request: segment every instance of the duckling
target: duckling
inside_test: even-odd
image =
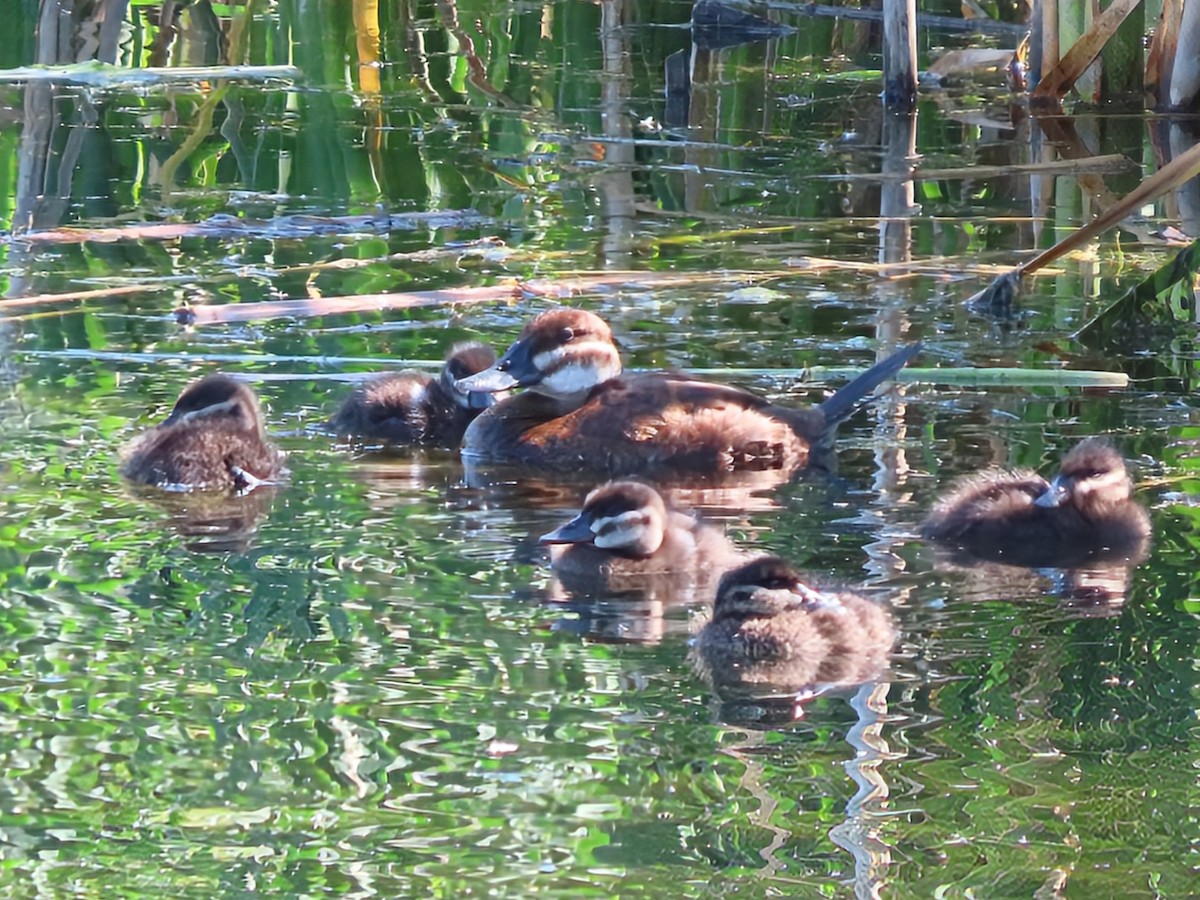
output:
[[[457,381],[487,369],[495,363],[495,353],[489,346],[476,342],[457,343],[450,349],[439,380],[421,372],[405,371],[376,376],[356,388],[329,422],[331,428],[340,434],[398,444],[419,444],[450,447],[457,447],[469,423],[483,410],[505,395],[459,390],[456,386]]]
[[[1150,521],[1146,510],[1132,498],[1132,483],[1121,455],[1103,438],[1089,438],[1076,445],[1063,460],[1059,475],[1050,483],[1031,470],[989,470],[956,480],[947,495],[937,502],[919,528],[923,538],[957,546],[976,557],[1030,567],[1070,567],[1092,559],[1139,559],[1144,557],[1150,536]]]
[[[699,669],[719,688],[746,694],[795,693],[813,694],[833,685],[858,685],[874,679],[887,668],[896,634],[888,609],[848,590],[821,590],[806,584],[803,575],[778,556],[762,556],[726,573],[720,580],[710,621],[701,629],[695,648]]]
[[[745,390],[668,373],[621,378],[621,361],[609,326],[598,316],[579,309],[554,309],[536,316],[494,366],[459,382],[459,390],[498,391],[520,386],[531,389],[490,407],[469,426],[463,438],[463,457],[513,463],[560,472],[588,471],[613,476],[690,473],[714,477],[745,471],[776,470],[789,475],[809,464],[812,447],[828,443],[837,424],[851,414],[876,387],[893,376],[921,347],[911,344],[878,363],[816,407],[800,410],[777,406]]]
[[[563,586],[573,593],[592,594],[631,591],[666,594],[677,600],[714,583],[721,572],[743,559],[721,531],[669,506],[655,488],[645,482],[630,479],[611,481],[592,490],[585,499],[581,512],[573,520],[542,536],[539,541],[552,546],[552,568]]]
[[[163,423],[131,441],[123,451],[120,467],[121,474],[131,481],[174,491],[209,490],[229,490],[244,493],[263,483],[278,479],[285,473],[284,454],[267,441],[258,398],[248,386],[226,375],[216,374],[192,382],[181,393],[171,413]]]

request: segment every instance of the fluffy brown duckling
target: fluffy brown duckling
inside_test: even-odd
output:
[[[1030,567],[1070,567],[1092,559],[1139,559],[1145,556],[1150,536],[1150,521],[1146,510],[1132,498],[1133,486],[1122,457],[1106,439],[1089,437],[1074,447],[1063,460],[1059,474],[1050,483],[1032,470],[990,470],[958,479],[945,497],[939,500],[919,528],[925,538],[958,547],[976,557]]]
[[[817,589],[806,582],[805,577],[779,556],[763,556],[728,572],[720,580],[711,618],[698,635],[695,650],[700,670],[718,689],[747,696],[779,694],[815,694],[828,687],[858,685],[875,679],[887,668],[896,635],[888,608],[847,590]]]
[[[262,483],[277,480],[285,473],[284,454],[268,441],[263,425],[260,405],[254,392],[245,384],[223,374],[215,374],[192,382],[181,393],[171,413],[163,423],[131,441],[122,452],[120,472],[128,480],[173,491],[212,490],[247,492]]]
[[[539,538],[552,546],[552,567],[561,584],[573,593],[594,594],[628,591],[669,594],[668,599],[689,599],[699,590],[710,589],[722,572],[744,559],[720,530],[669,506],[655,488],[641,481],[628,479],[611,481],[592,490],[585,498],[581,512],[571,521]]]
[[[404,445],[417,444],[457,448],[469,423],[486,408],[501,399],[503,395],[458,389],[455,383],[494,365],[496,357],[492,348],[477,342],[464,342],[451,347],[439,379],[422,372],[407,371],[384,374],[372,378],[355,388],[330,421],[330,427],[340,435]]]
[[[464,459],[514,463],[548,471],[667,477],[684,472],[718,478],[745,472],[777,471],[786,477],[809,464],[812,448],[828,443],[837,424],[851,414],[882,383],[892,377],[921,347],[915,343],[882,360],[815,408],[795,409],[779,406],[740,388],[664,373],[623,378],[620,357],[609,326],[597,315],[580,309],[554,309],[536,316],[494,366],[459,383],[460,390],[496,391],[525,386],[527,391],[496,404],[471,423],[463,438]]]

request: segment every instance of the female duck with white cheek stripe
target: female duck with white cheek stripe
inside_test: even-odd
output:
[[[834,429],[879,385],[890,378],[920,349],[919,343],[904,348],[874,366],[817,407],[799,410],[782,407],[741,389],[671,374],[652,374],[622,378],[620,358],[608,325],[596,315],[582,310],[557,309],[537,315],[494,367],[458,382],[461,390],[496,391],[525,386],[530,390],[496,404],[473,422],[464,436],[463,453],[469,459],[516,463],[551,471],[635,475],[689,473],[713,478],[738,472],[777,471],[787,476],[808,465],[812,447],[828,442]]]

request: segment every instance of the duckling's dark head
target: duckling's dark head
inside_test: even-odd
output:
[[[462,380],[457,384],[460,391],[495,391],[518,387],[527,387],[552,397],[563,399],[582,397],[595,386],[618,376],[621,371],[620,358],[609,327],[599,316],[583,310],[557,309],[542,313],[533,319],[497,363],[485,371]]]
[[[645,558],[654,554],[662,544],[668,515],[664,501],[655,489],[646,483],[628,479],[607,483],[589,492],[579,516],[540,538],[541,542],[551,544],[590,543],[601,549],[632,558]]]
[[[257,397],[249,386],[226,375],[213,374],[191,383],[182,391],[171,413],[163,424],[168,426],[199,421],[211,422],[222,421],[247,431],[262,432],[261,411]]]
[[[506,396],[506,391],[489,392],[476,390],[460,390],[456,383],[488,369],[496,363],[495,351],[490,347],[479,342],[462,342],[454,345],[447,356],[441,377],[443,387],[458,405],[466,409],[484,409]]]
[[[1039,507],[1048,508],[1071,505],[1081,509],[1124,503],[1132,497],[1132,483],[1122,457],[1108,441],[1102,438],[1088,438],[1074,447],[1063,460],[1060,472],[1047,489],[1035,502]]]
[[[718,588],[714,608],[714,618],[718,619],[725,616],[745,617],[754,616],[771,616],[789,609],[838,604],[837,597],[826,595],[804,583],[802,576],[788,562],[777,556],[763,556],[728,572],[722,577]]]

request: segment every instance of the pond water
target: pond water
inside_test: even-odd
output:
[[[194,5],[163,60],[157,6],[133,5],[119,41],[124,68],[237,61],[296,68],[265,81],[5,85],[3,205],[17,232],[0,256],[6,298],[96,291],[84,299],[0,307],[4,371],[0,543],[0,885],[5,893],[100,896],[383,895],[1185,896],[1194,892],[1198,747],[1197,424],[1190,340],[1096,349],[1069,337],[1087,318],[1173,252],[1147,235],[1188,208],[1171,199],[1031,281],[1016,325],[972,317],[962,299],[1138,183],[1142,165],[1058,177],[1009,167],[1047,158],[1038,125],[997,84],[926,94],[915,127],[920,168],[1002,167],[917,181],[913,215],[880,223],[898,181],[870,177],[889,161],[872,54],[842,22],[789,19],[800,31],[768,43],[691,48],[685,3],[404,3],[380,9],[379,65],[359,70],[351,5],[281,2],[267,9]],[[775,552],[823,579],[851,583],[892,609],[899,634],[889,670],[864,686],[785,705],[722,701],[691,660],[704,604],[572,595],[555,583],[538,536],[567,520],[591,484],[497,469],[468,475],[452,452],[371,453],[333,439],[320,427],[358,377],[384,368],[436,367],[449,344],[471,336],[504,348],[532,315],[565,298],[610,320],[629,368],[705,370],[793,405],[824,396],[805,366],[860,367],[903,340],[924,340],[921,369],[1012,365],[1048,373],[1035,387],[953,385],[921,374],[840,428],[837,470],[764,490],[695,500],[745,550]],[[955,565],[916,538],[915,525],[951,477],[996,463],[1052,470],[1067,447],[1089,434],[1109,434],[1132,463],[1154,522],[1153,552],[1142,565],[1086,575]],[[217,507],[130,489],[115,473],[120,446],[165,416],[184,383],[218,369],[253,383],[292,471],[289,483]],[[496,289],[483,302],[181,325],[176,308],[459,288]],[[1151,164],[1155,123],[1138,116],[1078,116],[1057,123],[1091,151]],[[1130,372],[1128,389],[1062,388],[1052,375],[1063,368]],[[33,40],[8,36],[3,66],[47,62]],[[165,220],[190,226],[171,236],[136,230]],[[569,298],[545,285],[588,284]]]

